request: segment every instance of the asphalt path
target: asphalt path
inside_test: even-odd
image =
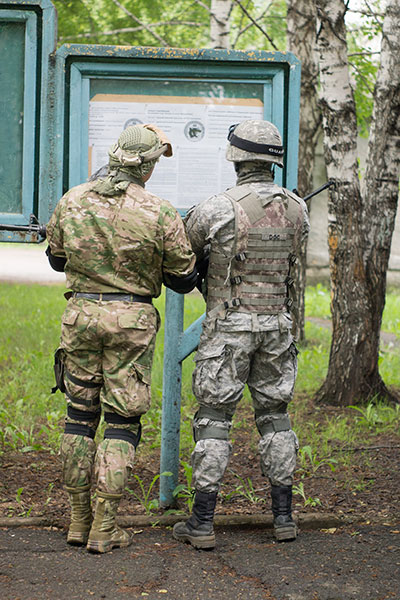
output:
[[[51,268],[45,253],[47,242],[38,244],[0,243],[0,281],[15,283],[35,283],[44,284],[65,283],[65,277],[64,273],[58,273]]]
[[[211,551],[200,551],[172,539],[171,530],[164,528],[146,528],[133,530],[134,542],[129,548],[117,549],[103,555],[90,554],[83,548],[67,546],[65,532],[57,530],[26,528],[0,529],[0,596],[2,600],[78,600],[90,598],[127,600],[136,598],[186,600],[230,600],[234,599],[271,600],[400,600],[400,532],[390,526],[344,528],[301,532],[295,543],[275,543],[270,529],[249,529],[227,528],[217,530],[217,547]]]

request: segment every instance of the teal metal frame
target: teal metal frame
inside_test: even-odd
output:
[[[20,201],[13,211],[4,212],[1,200],[2,189],[0,192],[0,221],[5,224],[26,225],[29,221],[30,214],[35,214],[41,222],[46,223],[51,215],[53,204],[51,200],[59,190],[53,187],[55,163],[59,172],[62,168],[62,155],[56,159],[53,150],[53,142],[55,133],[53,129],[53,102],[50,96],[54,86],[54,70],[49,65],[49,59],[55,50],[56,34],[56,11],[50,0],[0,0],[0,23],[25,23],[25,38],[24,69],[21,75],[23,83],[23,127],[21,139],[22,153],[22,170],[20,182]],[[30,234],[26,235],[8,232],[0,232],[0,241],[38,241],[38,236]]]
[[[64,119],[67,124],[65,145],[69,159],[65,169],[68,173],[64,181],[65,189],[82,182],[87,178],[88,150],[88,114],[90,95],[90,79],[151,80],[206,81],[211,83],[244,82],[264,84],[264,118],[273,121],[282,134],[286,155],[285,168],[277,174],[277,183],[292,189],[296,187],[297,179],[300,75],[300,63],[292,53],[281,53],[211,50],[99,46],[69,44],[61,47],[57,52],[58,72],[65,76],[65,92]]]

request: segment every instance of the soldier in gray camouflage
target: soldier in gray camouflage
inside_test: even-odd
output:
[[[291,312],[294,308],[293,273],[297,250],[308,233],[309,225],[306,205],[298,196],[274,183],[274,165],[283,166],[283,149],[280,135],[276,127],[267,121],[248,120],[230,128],[226,158],[234,163],[237,179],[236,186],[201,203],[189,211],[186,220],[187,232],[199,261],[209,252],[209,266],[203,288],[207,301],[207,309],[193,374],[193,390],[199,405],[194,421],[195,448],[192,454],[193,484],[196,491],[192,515],[187,521],[176,524],[173,533],[175,538],[199,548],[212,548],[215,544],[213,520],[218,491],[231,454],[229,435],[233,415],[247,382],[252,398],[257,429],[260,435],[259,450],[262,472],[270,480],[275,537],[279,540],[296,539],[297,530],[291,514],[292,485],[298,447],[297,437],[291,428],[287,407],[292,398],[297,371],[297,352],[292,334],[293,322]]]
[[[47,227],[48,248],[46,252],[52,267],[66,272],[68,303],[62,318],[61,343],[56,353],[56,375],[58,387],[65,392],[67,400],[67,414],[61,448],[64,483],[71,503],[71,519],[67,539],[69,544],[86,545],[88,550],[103,553],[118,547],[128,546],[132,540],[130,534],[116,526],[115,516],[130,473],[141,434],[140,418],[150,407],[150,377],[156,334],[159,327],[159,316],[151,300],[160,295],[162,283],[181,294],[193,290],[197,277],[195,259],[180,216],[172,205],[145,190],[145,185],[161,155],[171,156],[172,148],[161,131],[151,125],[127,127],[109,151],[109,172],[106,178],[88,182],[73,188],[61,198]],[[94,440],[102,409],[106,426],[103,439],[97,447]],[[91,505],[91,482],[96,484],[97,503],[93,520]]]

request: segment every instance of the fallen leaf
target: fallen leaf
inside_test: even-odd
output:
[[[330,528],[326,529],[322,529],[320,530],[326,533],[332,534],[336,532],[337,530],[337,528]]]

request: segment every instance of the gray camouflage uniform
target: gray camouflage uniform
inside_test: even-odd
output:
[[[201,203],[189,212],[186,218],[186,228],[194,251],[200,259],[206,247],[210,246],[210,262],[206,280],[207,296],[207,314],[195,359],[196,365],[193,375],[193,390],[200,407],[194,421],[196,443],[192,456],[194,489],[208,493],[218,491],[231,454],[231,446],[228,435],[233,415],[247,383],[252,397],[257,426],[261,436],[259,447],[262,472],[269,478],[272,485],[287,486],[292,484],[298,446],[297,437],[290,427],[287,406],[292,398],[297,371],[297,352],[291,331],[293,323],[288,307],[288,295],[291,291],[290,261],[309,230],[309,222],[305,203],[291,192],[274,184],[272,172],[266,171],[265,164],[254,160],[241,165],[236,187],[230,192],[216,195]],[[253,263],[259,266],[246,273],[246,251],[248,257],[253,251]],[[246,205],[246,201],[250,198],[259,198],[256,212]]]

